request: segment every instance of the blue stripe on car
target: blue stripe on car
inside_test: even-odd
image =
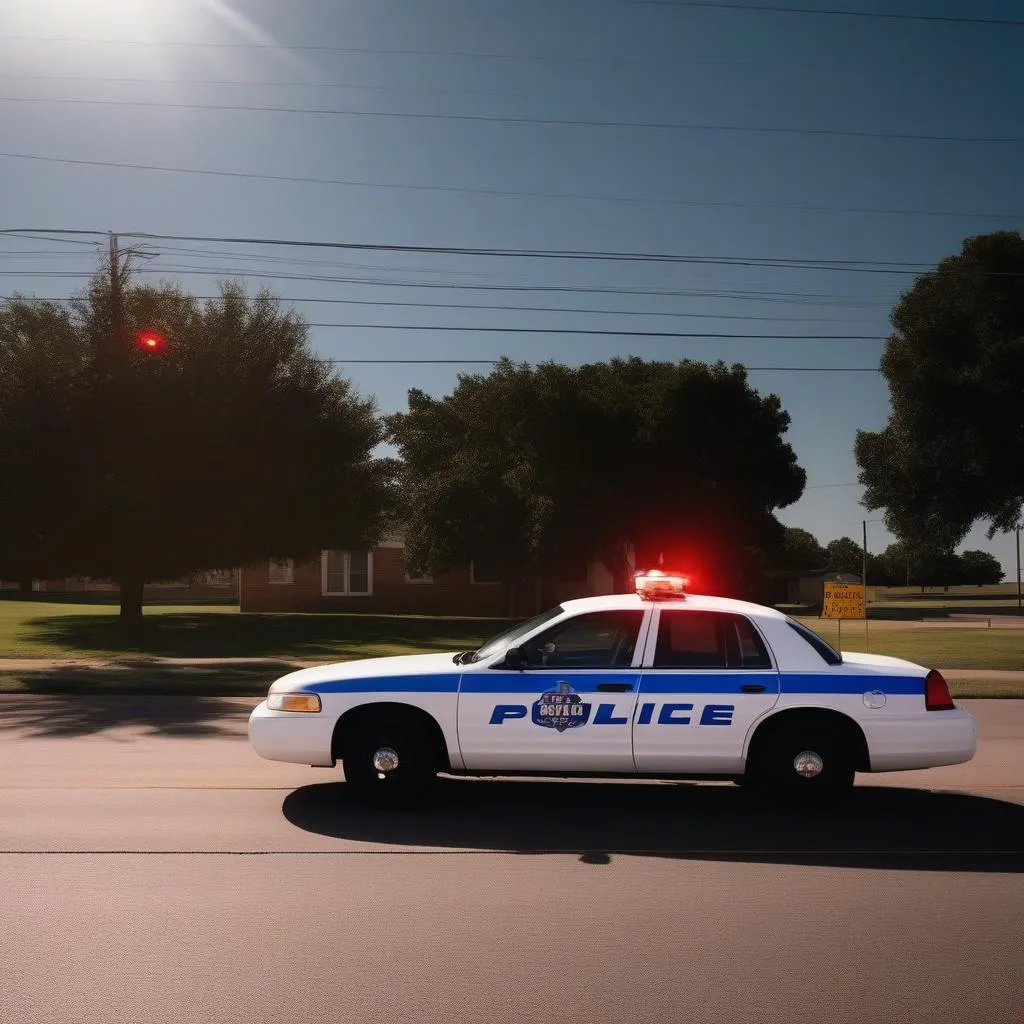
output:
[[[640,677],[640,670],[613,670],[590,672],[583,674],[573,670],[555,671],[546,671],[542,674],[535,672],[489,672],[485,675],[469,674],[463,677],[461,692],[480,694],[509,693],[538,694],[555,687],[563,681],[569,684],[576,693],[596,693],[598,684],[605,683],[624,683],[636,688]]]
[[[404,676],[374,677],[335,680],[311,684],[300,687],[304,691],[321,693],[414,692],[458,693],[460,676],[456,674],[446,675]]]
[[[659,671],[633,671],[580,673],[572,672],[468,674],[462,677],[461,692],[469,694],[540,694],[564,680],[578,693],[595,693],[599,683],[620,682],[629,683],[643,694],[739,693],[742,685],[765,685],[767,694],[775,693],[777,679],[783,694],[809,694],[824,695],[857,694],[875,690],[891,695],[920,695],[925,691],[923,678],[911,676],[886,676],[861,673],[856,674],[763,672],[730,674]],[[326,681],[302,686],[303,691],[321,693],[455,693],[460,691],[458,674],[373,677]]]
[[[886,676],[866,674],[849,674],[839,675],[808,673],[782,673],[780,677],[782,694],[855,694],[878,690],[890,695],[922,695],[924,691],[924,677],[902,676]]]

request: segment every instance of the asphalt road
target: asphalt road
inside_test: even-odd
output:
[[[266,1022],[682,1022],[1024,1022],[1024,701],[965,701],[980,721],[980,754],[967,766],[865,778],[844,814],[814,819],[758,807],[733,785],[446,780],[429,811],[388,814],[355,808],[335,772],[261,762],[243,739],[249,702],[224,699],[7,697],[0,700],[0,1021],[21,1023]]]

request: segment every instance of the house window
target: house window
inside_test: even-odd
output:
[[[493,559],[481,558],[472,560],[470,564],[470,579],[472,584],[497,584],[502,582],[501,572],[497,562]]]
[[[332,550],[323,552],[322,563],[323,596],[367,596],[372,594],[372,580],[373,558],[372,553],[363,551],[350,551]]]
[[[234,572],[230,569],[223,569],[221,570],[210,570],[204,573],[196,582],[209,587],[231,587],[234,583]]]
[[[270,559],[268,581],[271,584],[294,584],[294,560],[290,558],[283,559]]]

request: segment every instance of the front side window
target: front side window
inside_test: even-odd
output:
[[[330,550],[323,553],[323,592],[325,596],[368,595],[372,592],[372,555],[365,551],[352,551]]]
[[[683,669],[771,669],[771,659],[761,636],[750,620],[741,615],[719,612],[680,610],[661,610],[658,635],[653,667]]]
[[[522,645],[528,666],[535,668],[583,669],[623,668],[631,666],[644,614],[642,610],[623,610],[592,613],[578,616],[560,623]]]
[[[473,662],[481,661],[503,652],[509,648],[515,646],[515,642],[551,620],[563,614],[564,610],[561,606],[557,606],[541,614],[523,622],[518,623],[489,640],[475,652],[469,660]]]

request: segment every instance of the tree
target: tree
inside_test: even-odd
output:
[[[32,578],[54,575],[70,556],[74,522],[67,513],[89,481],[72,443],[77,427],[74,411],[80,399],[81,350],[75,344],[74,326],[69,310],[53,302],[28,303],[15,297],[0,312],[0,575],[24,581],[23,589],[29,589]]]
[[[828,562],[826,551],[809,531],[800,528],[786,527],[782,543],[775,560],[780,569],[797,572],[805,572],[823,568]]]
[[[372,456],[384,432],[372,405],[310,353],[305,322],[264,292],[250,299],[239,285],[223,285],[221,297],[201,305],[175,288],[131,286],[120,263],[111,275],[98,275],[68,311],[18,297],[9,304],[3,319],[19,327],[0,332],[0,463],[5,472],[6,501],[0,507],[1,560],[33,575],[80,574],[118,581],[123,619],[140,617],[143,583],[275,556],[305,557],[324,547],[366,546],[377,538],[387,512],[393,466]],[[168,343],[151,353],[133,343],[142,329],[157,331]]]
[[[1000,583],[1005,574],[998,560],[990,553],[980,550],[969,550],[961,553],[960,558],[964,583],[981,586]]]
[[[409,412],[390,418],[391,435],[404,460],[402,488],[407,550],[418,564],[437,570],[483,556],[501,563],[509,581],[538,577],[544,566],[566,557],[599,558],[623,583],[632,546],[638,565],[675,564],[694,572],[701,589],[737,592],[748,585],[757,551],[778,544],[783,530],[770,511],[798,499],[805,477],[790,446],[781,440],[790,422],[776,395],[762,396],[749,387],[742,366],[649,362],[633,358],[572,368],[551,362],[534,367],[503,361],[489,376],[461,376],[454,393],[437,400],[415,390],[409,394]]]
[[[1017,232],[1000,232],[965,240],[960,255],[944,259],[935,270],[921,277],[902,297],[891,316],[894,332],[887,342],[881,368],[890,388],[892,411],[886,428],[879,432],[859,432],[854,449],[866,490],[863,502],[870,509],[885,508],[885,523],[898,537],[950,556],[976,520],[987,517],[992,524],[990,532],[1012,530],[1019,521],[1024,497],[1024,289],[1024,240]]]
[[[829,542],[826,546],[825,550],[827,565],[831,571],[861,575],[863,568],[863,548],[849,537],[843,537]]]

